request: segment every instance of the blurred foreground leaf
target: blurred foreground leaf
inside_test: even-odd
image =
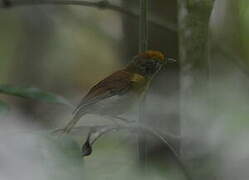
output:
[[[46,179],[51,180],[80,180],[85,179],[84,176],[84,160],[82,157],[79,144],[71,137],[69,136],[54,136],[47,132],[43,132],[40,137],[39,136],[40,140],[38,143],[39,144],[37,148],[39,149],[42,154],[41,156],[42,160],[41,161],[43,165],[43,169],[47,172],[48,178]]]
[[[28,98],[41,101],[52,103],[57,103],[66,105],[72,107],[72,106],[66,99],[62,97],[49,92],[44,91],[37,88],[29,87],[15,87],[8,85],[0,85],[0,93],[6,94],[19,97]]]
[[[84,161],[81,155],[80,146],[74,139],[69,136],[57,137],[53,136],[52,137],[48,131],[37,132],[39,131],[27,132],[16,132],[12,131],[5,132],[1,131],[0,142],[1,142],[0,151],[1,151],[0,156],[1,162],[3,165],[1,168],[0,179],[7,179],[11,180],[18,179],[51,180],[81,180],[85,179],[84,172]],[[12,174],[15,174],[14,179]]]
[[[9,110],[9,105],[6,103],[0,100],[0,115],[5,115]]]

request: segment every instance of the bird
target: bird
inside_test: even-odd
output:
[[[103,116],[117,117],[123,114],[129,110],[133,105],[140,101],[150,84],[153,78],[162,68],[166,66],[167,62],[174,60],[169,58],[166,58],[165,54],[160,51],[154,50],[148,50],[137,54],[137,55],[132,58],[131,62],[127,64],[124,68],[117,71],[108,76],[93,86],[83,98],[79,104],[73,112],[74,116],[65,126],[62,130],[61,128],[63,134],[68,134],[74,127],[81,118],[83,116],[87,114],[95,114]]]

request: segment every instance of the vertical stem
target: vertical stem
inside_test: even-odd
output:
[[[148,8],[149,0],[140,0],[140,9],[139,28],[139,51],[140,53],[146,51],[148,48],[148,22],[149,24],[148,17]],[[138,137],[138,157],[141,164],[141,165],[145,167],[146,163],[146,156],[147,152],[146,144],[146,140],[144,135],[140,134]],[[140,123],[144,123],[143,120],[145,100],[146,93],[145,91],[142,95],[141,101],[139,107],[139,113],[138,122]]]
[[[196,152],[205,151],[205,145],[203,139],[204,138],[209,115],[208,109],[209,95],[209,64],[208,57],[209,21],[213,6],[214,0],[178,0],[178,16],[179,38],[180,66],[181,70],[180,75],[181,80],[180,81],[181,87],[180,91],[181,95],[180,104],[181,131],[182,137],[181,150],[181,154],[192,170],[195,175],[196,179],[208,179],[209,174],[199,169],[205,165],[201,163],[202,158],[192,153]],[[190,158],[195,156],[195,159]]]
[[[139,52],[143,52],[147,50],[148,48],[148,17],[148,0],[140,0],[140,11],[139,28]]]

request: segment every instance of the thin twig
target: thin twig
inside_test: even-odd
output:
[[[147,50],[148,50],[149,36],[148,31],[148,13],[149,9],[148,8],[148,0],[140,0],[140,9],[139,28],[139,52],[141,53]],[[137,148],[139,161],[144,163],[141,165],[145,166],[146,164],[147,147],[146,146],[146,136],[143,134],[138,134],[137,141]],[[143,124],[144,108],[147,88],[146,88],[144,93],[142,94],[141,101],[139,105],[139,109],[138,122],[139,123]]]
[[[89,139],[88,137],[89,143],[92,146],[98,139],[104,135],[113,131],[128,130],[131,132],[136,133],[140,132],[139,131],[143,132],[143,134],[148,134],[153,136],[157,138],[163,142],[175,156],[179,158],[179,156],[177,152],[173,146],[172,145],[171,146],[172,142],[177,141],[179,137],[172,135],[174,134],[166,133],[162,133],[155,129],[148,127],[145,125],[135,123],[131,123],[131,125],[127,124],[128,125],[113,125],[93,126],[81,126],[73,128],[73,130],[80,131],[88,129],[91,129],[90,134],[91,134]],[[58,132],[58,128],[56,131]]]
[[[140,0],[140,11],[139,28],[139,51],[140,53],[146,51],[148,48],[148,17],[148,0]]]
[[[157,138],[165,144],[172,154],[177,164],[179,165],[183,172],[187,180],[191,180],[191,177],[184,163],[175,149],[171,144],[169,141],[173,138],[175,141],[176,139],[177,138],[172,135],[168,134],[167,135],[163,134],[156,130],[146,126],[138,124],[133,124],[133,122],[131,126],[114,126],[116,125],[110,126],[100,126],[92,127],[85,142],[82,147],[82,154],[83,156],[87,156],[91,154],[92,152],[92,148],[95,142],[100,138],[105,135],[114,131],[129,130],[130,132],[137,133],[141,131],[144,133],[142,134],[148,134],[153,136]]]
[[[111,3],[107,0],[102,0],[95,2],[88,1],[74,0],[55,1],[51,0],[39,0],[33,1],[29,0],[25,1],[9,0],[2,0],[2,3],[0,4],[0,8],[4,8],[17,7],[23,6],[42,5],[77,5],[81,6],[97,8],[105,10],[110,10],[115,11],[120,13],[125,14],[134,18],[138,18],[139,14],[135,13],[128,9],[115,5]],[[162,29],[174,32],[178,31],[177,30],[177,25],[174,24],[169,22],[162,24],[154,20],[152,20],[148,21],[154,26],[155,26]]]

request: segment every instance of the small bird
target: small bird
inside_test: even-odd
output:
[[[97,114],[102,116],[117,117],[122,114],[128,111],[132,106],[134,104],[140,100],[150,83],[153,77],[160,71],[162,67],[166,66],[168,60],[173,60],[165,57],[162,52],[154,50],[148,50],[135,56],[129,64],[124,68],[115,72],[101,81],[91,88],[87,94],[83,98],[80,103],[74,111],[74,116],[72,120],[70,120],[62,130],[62,133],[65,134],[69,133],[79,120],[83,116],[88,113],[93,114]]]

